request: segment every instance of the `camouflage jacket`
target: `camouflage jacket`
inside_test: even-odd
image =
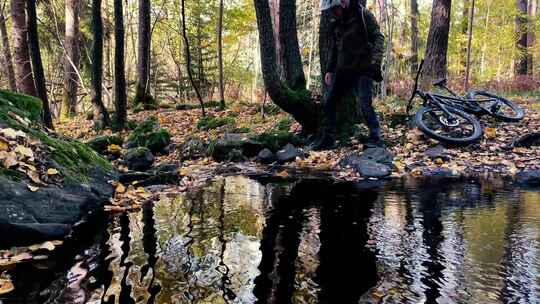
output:
[[[341,20],[335,19],[331,20],[334,36],[328,72],[341,72],[366,73],[373,64],[381,66],[384,50],[384,35],[381,33],[379,25],[374,15],[367,9],[361,6],[351,8],[353,11],[345,15]]]

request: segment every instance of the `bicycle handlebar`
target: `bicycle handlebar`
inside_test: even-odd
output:
[[[418,91],[418,84],[420,76],[421,75],[424,63],[424,60],[422,60],[419,66],[415,79],[414,87],[411,98],[409,99],[406,111],[407,111],[407,115],[409,115],[412,105],[414,98],[417,95]]]

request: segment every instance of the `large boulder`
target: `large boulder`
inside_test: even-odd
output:
[[[363,176],[369,178],[381,178],[389,176],[392,173],[394,155],[383,148],[368,148],[361,155],[354,153],[347,156],[339,162],[339,166],[343,168],[351,168]]]
[[[154,162],[155,158],[151,151],[147,148],[143,147],[139,147],[128,150],[124,158],[125,163],[130,170],[140,171],[144,171],[149,170],[152,166]]]
[[[41,100],[28,96],[4,91],[0,91],[0,158],[4,161],[0,161],[0,231],[0,247],[18,246],[50,239],[62,238],[70,232],[73,226],[91,212],[102,208],[113,193],[113,188],[108,182],[115,179],[115,172],[110,163],[87,145],[52,132],[40,126]]]
[[[293,145],[292,144],[288,144],[276,153],[276,158],[278,162],[283,163],[293,161],[298,157],[302,155],[301,150],[297,148]]]

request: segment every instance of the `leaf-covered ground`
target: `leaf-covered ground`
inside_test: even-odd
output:
[[[482,139],[478,143],[465,147],[438,147],[439,143],[426,137],[418,130],[409,128],[403,118],[404,107],[386,106],[377,102],[376,106],[382,118],[383,130],[388,149],[395,154],[395,170],[392,176],[397,177],[409,174],[418,176],[435,171],[451,172],[455,175],[474,175],[493,174],[512,176],[522,170],[540,169],[540,151],[537,147],[527,148],[510,148],[511,143],[521,135],[540,131],[540,103],[534,98],[523,98],[517,101],[526,109],[526,118],[518,123],[505,123],[486,117],[481,118],[485,133]],[[130,121],[138,123],[152,115],[158,117],[161,126],[169,130],[175,147],[169,155],[158,157],[158,162],[178,162],[182,157],[179,147],[190,138],[197,137],[207,141],[218,138],[225,133],[246,132],[258,134],[275,128],[291,120],[286,114],[280,112],[267,114],[262,118],[260,106],[249,105],[235,105],[226,111],[208,110],[210,117],[222,118],[224,125],[208,130],[201,126],[201,113],[198,109],[187,110],[162,109],[129,114]],[[363,145],[359,139],[351,137],[350,141],[334,151],[308,152],[306,156],[284,166],[271,167],[284,176],[286,170],[315,170],[326,171],[341,179],[362,179],[360,175],[347,168],[340,168],[337,163],[347,154],[363,151]],[[57,126],[61,133],[80,139],[89,139],[99,134],[92,130],[92,123],[81,116],[68,123]],[[224,166],[207,157],[196,160],[183,162],[178,174],[185,176],[209,175],[211,171]],[[435,147],[442,150],[443,157],[426,157],[426,151]],[[290,132],[297,132],[301,128],[295,123],[291,123]],[[267,167],[253,166],[263,171]]]

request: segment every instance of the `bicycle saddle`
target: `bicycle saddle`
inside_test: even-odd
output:
[[[443,79],[441,79],[434,83],[433,86],[445,86],[447,83],[447,79],[445,78]]]

